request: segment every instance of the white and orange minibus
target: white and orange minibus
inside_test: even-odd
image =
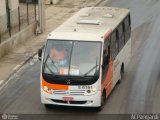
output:
[[[53,105],[73,106],[88,107],[92,107],[101,110],[102,107],[106,99],[109,95],[115,86],[118,81],[121,81],[123,73],[124,73],[131,58],[131,27],[130,10],[122,8],[106,7],[88,7],[82,9],[63,24],[55,30],[48,35],[47,41],[43,49],[39,50],[39,58],[42,62],[41,67],[40,90],[41,88],[41,101],[47,108]]]

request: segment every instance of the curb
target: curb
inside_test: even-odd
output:
[[[96,2],[94,6],[96,6],[100,5],[101,2],[105,0],[98,0],[100,1]]]
[[[13,71],[6,79],[7,80],[14,74],[21,68],[23,67],[21,66],[23,66],[33,58],[37,53],[38,52],[32,52],[34,53],[30,56],[28,57],[30,58],[28,58],[23,62],[15,69]]]
[[[32,59],[33,59],[33,57],[38,53],[36,52],[32,52],[34,53],[30,56],[24,61],[19,65],[18,66],[18,67],[13,70],[9,75],[0,85],[0,91],[2,87],[3,88],[6,84],[4,83],[8,83],[10,77],[16,73],[17,71],[18,73],[18,69],[19,70],[28,62]]]

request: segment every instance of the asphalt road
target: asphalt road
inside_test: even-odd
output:
[[[129,8],[131,9],[132,29],[132,59],[128,67],[123,80],[120,85],[117,85],[113,92],[108,98],[102,111],[98,113],[86,108],[80,109],[82,108],[59,107],[55,107],[50,110],[46,110],[44,106],[40,102],[40,83],[39,79],[40,73],[40,62],[32,60],[27,64],[15,75],[9,80],[7,85],[0,91],[0,113],[19,113],[26,114],[30,113],[41,114],[55,114],[60,116],[58,117],[62,117],[61,114],[84,115],[91,114],[98,115],[96,114],[132,113],[160,113],[160,93],[159,95],[160,87],[160,26],[160,0],[110,0],[107,2],[102,2],[100,6],[112,6]]]

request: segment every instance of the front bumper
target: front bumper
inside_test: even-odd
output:
[[[71,95],[73,96],[65,95],[57,95],[49,94],[45,93],[42,89],[41,91],[41,103],[44,104],[62,105],[65,106],[73,106],[88,107],[99,107],[101,104],[101,91],[98,91],[96,94],[92,95]],[[70,101],[65,101],[64,102],[63,97],[71,97],[74,99]]]

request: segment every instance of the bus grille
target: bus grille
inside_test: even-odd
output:
[[[53,90],[53,93],[59,95],[84,95],[85,94],[85,90],[73,90],[65,91],[57,90]]]
[[[61,100],[51,99],[53,102],[66,104],[86,104],[88,102],[86,101],[69,101],[69,102]]]

